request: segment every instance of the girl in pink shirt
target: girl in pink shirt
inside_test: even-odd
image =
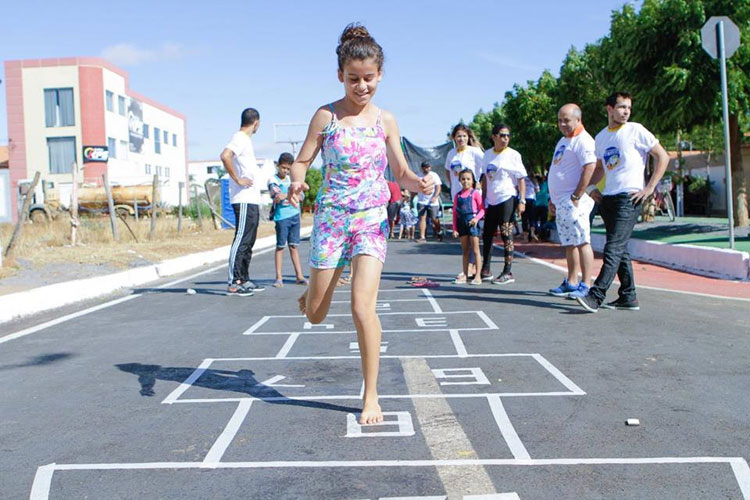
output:
[[[462,189],[456,195],[453,201],[453,235],[460,238],[462,248],[463,264],[463,276],[457,277],[454,283],[461,284],[467,283],[467,279],[470,253],[474,254],[477,269],[481,269],[481,256],[479,246],[479,239],[480,231],[477,223],[483,218],[485,213],[481,193],[474,189],[475,183],[474,173],[470,170],[464,170],[459,175],[459,179]],[[470,284],[482,284],[481,278],[477,272]]]

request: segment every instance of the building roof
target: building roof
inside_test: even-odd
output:
[[[0,146],[0,168],[8,168],[9,166],[9,150],[8,146]]]

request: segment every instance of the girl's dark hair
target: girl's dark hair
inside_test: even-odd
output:
[[[473,131],[468,126],[463,123],[458,123],[460,124],[455,125],[451,133],[450,138],[454,139],[456,135],[459,131],[465,131],[468,136],[468,145],[471,146],[477,147],[482,150],[484,150],[480,142],[476,137]]]
[[[499,123],[499,124],[494,125],[491,131],[491,135],[496,135],[503,129],[507,129],[510,133],[510,127],[507,125],[503,123]]]
[[[345,28],[340,37],[339,44],[336,50],[338,58],[338,70],[343,71],[344,65],[350,60],[365,60],[373,57],[379,70],[381,70],[383,65],[384,59],[383,49],[375,40],[364,26],[358,23],[351,23]]]

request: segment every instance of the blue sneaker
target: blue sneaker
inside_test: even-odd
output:
[[[582,282],[580,282],[576,291],[569,293],[568,296],[569,299],[574,299],[588,295],[589,291],[589,287]]]
[[[578,290],[578,283],[574,286],[570,285],[566,277],[561,285],[555,288],[549,290],[549,294],[558,297],[568,297],[570,293],[574,292]]]

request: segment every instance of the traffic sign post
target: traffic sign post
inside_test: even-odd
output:
[[[729,123],[726,66],[726,58],[731,57],[740,45],[740,30],[727,16],[713,16],[705,23],[701,31],[702,41],[702,46],[711,57],[718,58],[720,67],[723,115],[723,125],[725,148],[725,167],[727,211],[729,230],[729,239],[730,249],[735,249],[733,202],[731,167],[731,157],[729,131]]]

